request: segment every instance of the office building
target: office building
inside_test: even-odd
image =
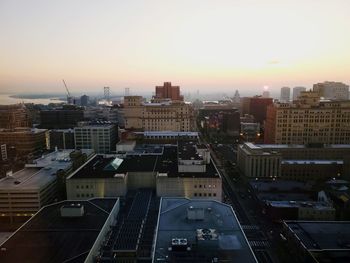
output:
[[[124,99],[124,109],[125,127],[126,129],[146,131],[192,131],[194,118],[192,105],[181,101],[175,101],[145,102],[141,96],[126,96]]]
[[[300,180],[304,181],[311,180],[324,180],[335,177],[346,176],[350,172],[348,163],[350,162],[350,145],[319,145],[315,146],[311,145],[271,145],[246,143],[238,147],[237,158],[237,164],[239,168],[245,176],[255,178],[281,177],[285,179]]]
[[[256,121],[260,123],[260,125],[264,125],[263,124],[266,119],[267,106],[273,104],[273,99],[271,98],[266,98],[258,96],[254,96],[256,97],[244,97],[242,100],[242,115],[249,114],[249,115],[253,115]]]
[[[0,129],[12,129],[20,127],[31,127],[31,120],[28,112],[24,104],[15,104],[13,105],[0,105]]]
[[[75,161],[78,164],[82,164],[79,158],[71,158],[73,150],[67,150],[65,151],[59,151],[48,154],[25,165],[25,168],[14,173],[8,172],[6,177],[0,180],[0,221],[13,223],[18,222],[22,222],[30,217],[38,211],[43,206],[53,202],[56,198],[60,198],[65,190],[65,177],[73,171]],[[83,151],[87,159],[92,153],[92,151]]]
[[[75,148],[78,149],[93,149],[97,153],[111,153],[115,152],[115,146],[118,140],[118,133],[117,129],[118,129],[116,125],[109,122],[101,121],[95,122],[83,122],[79,123],[79,126],[74,128],[74,132]]]
[[[163,86],[156,86],[155,91],[155,99],[169,99],[175,101],[183,101],[184,99],[182,95],[180,93],[180,87],[178,86],[173,86],[172,87],[171,82],[164,82]]]
[[[291,254],[294,255],[297,262],[304,262],[317,263],[332,262],[343,263],[350,262],[350,249],[349,245],[350,235],[350,221],[344,221],[320,222],[316,221],[285,221],[283,224],[283,237],[288,248]]]
[[[55,109],[49,110],[42,110],[40,113],[40,119],[41,121],[40,126],[41,128],[50,129],[65,129],[74,128],[77,124],[79,122],[84,120],[84,113],[82,109],[72,105],[66,105],[62,108]]]
[[[302,92],[306,91],[306,88],[304,87],[294,87],[293,90],[293,101],[297,100],[301,93]]]
[[[162,198],[160,208],[158,222],[156,232],[156,237],[152,262],[252,262],[257,262],[253,252],[232,207],[216,201],[208,200],[196,200],[184,198]]]
[[[89,96],[85,95],[84,95],[80,97],[80,105],[83,106],[88,106],[89,104]]]
[[[73,129],[55,129],[49,131],[49,147],[52,151],[53,150],[57,147],[59,149],[73,149],[75,148],[74,131]]]
[[[282,87],[281,89],[280,100],[283,102],[289,102],[290,100],[290,91],[291,93],[290,87]]]
[[[335,144],[350,144],[350,101],[337,101],[321,100],[317,92],[309,92],[303,92],[296,103],[276,103],[268,106],[267,111],[267,116],[265,124],[264,142],[268,144],[305,144],[312,143]]]
[[[22,156],[35,155],[47,149],[48,143],[48,133],[46,129],[17,128],[12,130],[4,129],[0,129],[0,144],[7,144],[7,150],[11,150],[14,154],[18,156]]]
[[[1,144],[0,147],[1,159],[2,161],[6,161],[8,158],[7,152],[7,148],[6,144]]]
[[[211,160],[209,150],[203,145],[199,145],[190,141],[184,141],[176,145],[167,144],[165,145],[141,145],[134,147],[131,146],[124,149],[130,148],[131,152],[118,155],[118,157],[110,157],[97,155],[74,173],[67,180],[67,190],[68,198],[73,199],[83,199],[91,197],[109,197],[124,196],[128,190],[133,190],[145,188],[155,189],[158,196],[183,197],[205,199],[211,199],[221,201],[222,195],[222,180],[220,175],[214,164]]]
[[[319,96],[325,98],[323,99],[338,100],[348,100],[349,98],[349,86],[343,83],[339,82],[332,82],[326,81],[326,82],[314,84],[313,87],[313,91],[318,92]]]
[[[10,238],[0,245],[0,260],[2,263],[25,262],[49,262],[53,263],[70,262],[95,262],[98,250],[103,243],[103,239],[110,230],[112,225],[114,225],[119,211],[120,205],[119,199],[114,198],[110,199],[99,199],[95,198],[84,201],[64,201],[52,204],[44,207],[28,221],[9,237]]]

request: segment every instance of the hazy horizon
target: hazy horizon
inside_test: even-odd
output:
[[[129,1],[35,1],[1,0],[0,5],[0,28],[3,38],[0,44],[0,91],[9,93],[50,92],[65,93],[62,78],[66,80],[71,93],[102,92],[104,85],[122,94],[125,87],[130,87],[133,94],[151,93],[155,86],[167,81],[180,86],[183,93],[193,92],[208,93],[217,92],[232,93],[237,89],[244,95],[261,94],[265,85],[269,86],[271,94],[278,94],[281,86],[304,86],[310,89],[314,83],[326,81],[339,81],[349,84],[350,68],[350,54],[347,50],[350,44],[349,30],[350,26],[350,1],[341,0],[333,1],[282,1],[273,0],[263,1]]]

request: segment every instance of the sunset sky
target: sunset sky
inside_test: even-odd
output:
[[[124,87],[131,87],[133,93],[151,91],[157,86],[167,80],[181,86],[183,92],[199,90],[203,92],[223,91],[233,93],[236,88],[242,93],[261,93],[265,85],[269,86],[272,92],[279,90],[283,86],[303,86],[310,87],[314,83],[326,80],[342,81],[350,84],[350,1],[321,0],[265,1],[234,0],[198,1],[184,0],[136,1],[132,0],[118,1],[59,0],[55,1],[18,0],[0,0],[0,91],[23,92],[63,92],[62,78],[66,79],[72,92],[93,91],[109,85],[112,90],[123,92]]]

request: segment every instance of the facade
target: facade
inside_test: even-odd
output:
[[[152,262],[248,262],[257,262],[251,247],[231,206],[212,200],[198,200],[183,198],[162,198],[161,201],[154,248]]]
[[[318,92],[320,97],[322,97],[326,99],[337,100],[348,100],[349,98],[349,86],[343,83],[339,82],[332,82],[326,81],[326,82],[314,84],[313,87],[313,91],[314,91]]]
[[[192,131],[194,118],[192,105],[181,101],[166,101],[145,103],[143,98],[140,96],[126,96],[124,99],[124,105],[125,129],[131,129],[147,131]]]
[[[350,145],[298,145],[280,145],[276,144],[272,145],[246,143],[238,147],[237,160],[237,165],[245,176],[253,178],[268,177],[280,177],[286,179],[299,180],[303,181],[312,180],[324,180],[335,177],[346,176],[350,171],[346,164],[350,161]]]
[[[303,92],[298,101],[292,104],[288,103],[276,103],[268,107],[265,127],[264,142],[268,144],[302,144],[315,143],[338,144],[346,144],[350,143],[350,101],[321,101],[317,92]]]
[[[258,96],[254,96],[256,97],[244,97],[242,100],[242,115],[249,114],[249,115],[253,115],[256,121],[260,123],[260,125],[262,125],[266,119],[267,106],[273,104],[273,99],[271,98],[266,98]]]
[[[290,100],[290,94],[291,92],[290,87],[282,87],[281,89],[280,100],[283,102],[289,102]]]
[[[0,147],[1,159],[2,161],[6,161],[8,158],[7,152],[7,148],[6,144],[1,144]]]
[[[14,105],[0,105],[0,129],[12,129],[20,127],[31,127],[31,120],[29,116],[29,113],[24,105],[25,104],[16,104]]]
[[[47,142],[48,136],[47,131],[48,130],[44,129],[19,128],[9,130],[7,129],[0,129],[0,144],[7,144],[7,151],[11,148],[14,153],[18,156],[24,156],[30,154],[36,154],[42,151],[47,149]]]
[[[67,181],[67,194],[69,199],[83,199],[93,197],[108,197],[125,196],[128,190],[133,190],[145,188],[155,189],[158,196],[164,196],[196,198],[207,198],[220,201],[222,197],[222,180],[220,175],[210,158],[210,154],[208,149],[202,145],[197,145],[194,143],[187,142],[181,146],[173,145],[159,145],[155,146],[147,145],[143,147],[139,146],[134,148],[132,152],[128,152],[117,157],[106,157],[99,155],[96,156],[70,176]]]
[[[301,92],[305,92],[306,90],[306,88],[304,87],[294,87],[293,90],[293,101],[297,100],[298,98],[301,94]]]
[[[79,122],[84,120],[84,114],[82,109],[72,105],[70,106],[66,106],[63,108],[56,109],[50,110],[44,110],[40,112],[40,119],[41,121],[40,126],[41,128],[50,129],[65,129],[74,128],[77,124]]]
[[[156,86],[155,91],[155,98],[158,99],[169,99],[175,101],[183,101],[184,99],[182,95],[180,93],[180,87],[178,86],[173,86],[172,87],[171,82],[164,82],[163,86]]]
[[[35,160],[31,164],[26,164],[24,169],[14,173],[8,172],[6,177],[0,180],[0,217],[2,221],[14,223],[26,220],[38,211],[41,207],[50,203],[60,196],[59,190],[64,190],[60,185],[61,180],[59,178],[63,177],[73,171],[74,161],[69,155],[75,150],[68,150],[66,151],[61,151],[53,152],[40,158]],[[83,151],[87,156],[91,155],[92,151]]]
[[[80,105],[83,106],[88,106],[89,104],[89,96],[85,95],[84,95],[80,97]]]
[[[108,122],[104,122],[88,123],[83,122],[79,124],[79,126],[74,128],[74,132],[75,148],[78,149],[93,149],[97,153],[110,153],[115,152],[115,146],[118,139],[118,135],[117,126]]]
[[[73,129],[57,129],[55,130],[50,130],[49,133],[49,147],[52,151],[53,150],[57,147],[59,149],[73,149],[75,148],[74,131]]]

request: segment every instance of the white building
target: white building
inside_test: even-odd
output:
[[[90,123],[81,123],[77,128],[76,126],[74,130],[75,142],[75,149],[93,149],[97,153],[110,153],[115,152],[115,147],[117,140],[117,126],[108,122],[97,122],[92,124]]]
[[[289,102],[290,100],[290,95],[291,91],[290,87],[282,87],[281,89],[280,100],[284,102]]]
[[[313,87],[313,91],[314,91],[318,92],[320,96],[326,98],[324,99],[339,100],[348,100],[349,98],[349,86],[343,83],[339,82],[332,82],[326,81],[326,82],[314,84]]]

